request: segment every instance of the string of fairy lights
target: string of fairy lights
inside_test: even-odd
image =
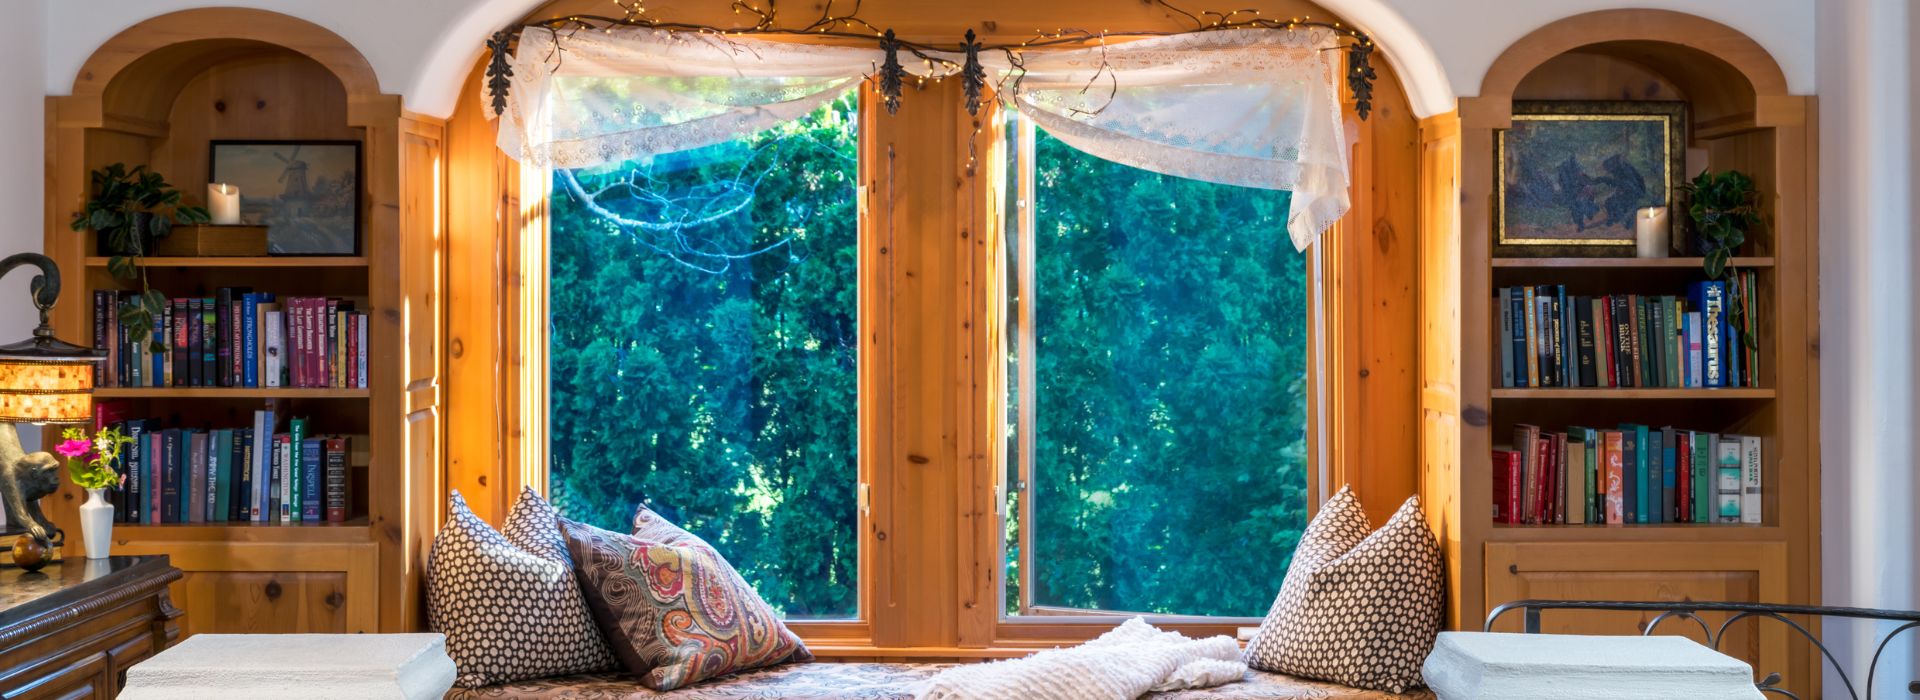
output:
[[[778,0],[729,0],[732,12],[744,19],[736,26],[719,26],[659,19],[649,13],[644,0],[611,0],[620,12],[611,16],[576,14],[526,23],[499,31],[486,42],[491,56],[485,73],[492,108],[497,115],[505,111],[512,72],[510,59],[522,32],[532,29],[553,32],[557,46],[574,33],[632,27],[722,37],[770,35],[825,37],[849,42],[875,42],[885,58],[874,70],[875,88],[889,114],[897,113],[907,79],[938,82],[956,76],[962,81],[968,114],[977,116],[984,99],[988,73],[979,61],[981,52],[1001,51],[1014,69],[1003,80],[1018,82],[1023,73],[1022,52],[1029,49],[1094,43],[1103,49],[1102,63],[1090,79],[1089,89],[1104,75],[1109,77],[1108,100],[1117,90],[1103,56],[1108,38],[1133,38],[1240,29],[1296,30],[1305,27],[1328,28],[1344,39],[1347,60],[1344,72],[1359,117],[1365,120],[1370,112],[1373,81],[1378,77],[1369,60],[1376,46],[1366,33],[1338,22],[1318,21],[1309,16],[1272,18],[1255,9],[1189,12],[1165,0],[1151,0],[1152,4],[1193,26],[1177,30],[1098,31],[1068,28],[1041,30],[1018,42],[983,43],[970,28],[961,43],[947,44],[905,39],[860,17],[863,0],[826,0],[819,14],[803,25],[782,27]],[[920,73],[911,75],[901,63],[901,53],[923,63]],[[963,56],[959,63],[944,56],[956,54]]]

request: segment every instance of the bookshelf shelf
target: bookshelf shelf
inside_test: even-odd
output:
[[[1495,388],[1491,390],[1493,398],[1497,400],[1562,400],[1575,399],[1598,400],[1636,400],[1647,399],[1670,400],[1705,399],[1773,399],[1777,393],[1772,389],[1735,387],[1731,388]]]
[[[1628,525],[1568,524],[1513,525],[1495,523],[1487,536],[1490,541],[1519,542],[1607,542],[1630,541],[1666,541],[1706,537],[1715,540],[1744,541],[1771,541],[1781,539],[1779,528],[1774,526],[1736,523],[1716,523],[1634,524]]]
[[[1494,269],[1563,269],[1572,270],[1595,269],[1702,269],[1703,259],[1698,257],[1676,258],[1575,258],[1491,258],[1491,264]],[[1730,265],[1739,268],[1772,268],[1775,264],[1774,257],[1736,257],[1731,259]]]
[[[360,517],[341,523],[312,523],[292,524],[239,522],[172,524],[114,524],[113,535],[116,545],[149,542],[204,541],[237,542],[259,542],[288,544],[311,543],[350,543],[368,541],[370,534],[368,518]]]
[[[142,264],[148,267],[244,268],[337,268],[368,267],[368,258],[361,256],[344,256],[340,257],[147,257],[142,259]],[[84,260],[88,268],[106,268],[112,258],[103,256],[89,256]]]
[[[274,399],[367,399],[370,394],[368,389],[314,388],[241,388],[219,387],[190,388],[185,387],[105,387],[94,389],[95,398],[165,398],[240,399],[251,398]]]

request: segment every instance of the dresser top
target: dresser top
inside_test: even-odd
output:
[[[51,564],[37,572],[27,572],[13,566],[0,566],[0,631],[54,610],[74,607],[86,601],[151,580],[163,585],[173,578],[167,556],[115,556],[102,560],[91,560],[75,557]]]

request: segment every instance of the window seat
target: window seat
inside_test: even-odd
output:
[[[950,664],[916,663],[840,663],[818,662],[783,666],[740,674],[665,693],[648,690],[631,677],[621,674],[587,674],[449,691],[446,700],[477,700],[499,698],[542,700],[639,700],[649,698],[671,698],[677,700],[760,700],[779,698],[794,700],[911,700],[917,683],[930,677]],[[1148,694],[1150,700],[1284,700],[1291,699],[1364,700],[1422,700],[1434,697],[1424,690],[1403,695],[1352,688],[1253,670],[1243,682],[1213,688]]]

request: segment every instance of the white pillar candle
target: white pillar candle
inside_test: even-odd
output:
[[[209,183],[208,188],[208,205],[212,225],[240,225],[240,194],[237,186],[224,183]]]
[[[1636,216],[1636,253],[1638,258],[1665,258],[1669,256],[1671,233],[1667,206],[1640,208]]]

